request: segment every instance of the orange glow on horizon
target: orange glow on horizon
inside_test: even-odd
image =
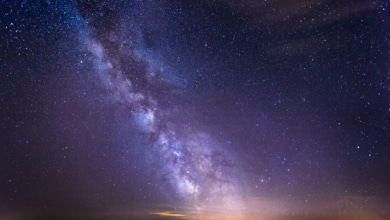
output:
[[[176,213],[174,213],[169,211],[166,211],[162,212],[155,212],[151,214],[156,215],[164,217],[170,217],[185,218],[187,217],[187,215]]]

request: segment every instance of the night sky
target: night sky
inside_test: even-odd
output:
[[[151,1],[143,0],[121,1],[117,0],[21,1],[1,0],[0,5],[0,218],[16,217],[24,219],[57,215],[98,216],[104,215],[206,219],[210,216],[256,219],[266,215],[293,215],[303,213],[349,215],[388,215],[390,208],[390,11],[389,2],[378,0],[341,1],[337,0],[235,0],[167,0]]]

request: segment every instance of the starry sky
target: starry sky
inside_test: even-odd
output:
[[[388,1],[374,0],[343,1],[329,0],[290,1],[286,0],[187,0],[130,0],[9,1],[1,0],[0,9],[0,217],[18,216],[27,217],[57,213],[96,214],[118,214],[178,218],[205,218],[210,215],[255,216],[266,214],[283,215],[294,213],[329,213],[390,214],[390,45],[390,10]]]

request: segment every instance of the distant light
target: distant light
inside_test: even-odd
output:
[[[159,212],[151,213],[151,214],[160,216],[165,217],[172,217],[185,218],[188,216],[186,215],[177,213],[169,212],[171,211],[166,211],[164,212]]]

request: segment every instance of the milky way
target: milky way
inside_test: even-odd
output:
[[[108,98],[115,100],[128,108],[128,115],[134,120],[137,130],[147,136],[149,144],[147,154],[151,154],[152,166],[158,166],[157,173],[161,173],[170,184],[172,188],[172,196],[196,206],[197,209],[204,208],[208,205],[218,203],[223,207],[226,206],[231,209],[238,209],[239,201],[238,193],[239,188],[238,183],[235,179],[238,175],[234,168],[234,162],[225,157],[223,149],[208,135],[188,124],[183,127],[169,120],[172,114],[171,105],[164,108],[159,107],[159,100],[154,97],[153,91],[143,88],[135,89],[132,82],[126,75],[132,75],[121,71],[121,66],[114,66],[105,53],[104,46],[89,37],[85,39],[86,48],[92,55],[95,71],[99,74],[103,84],[109,93]],[[144,76],[138,76],[145,78],[145,87],[158,85],[160,80],[159,75],[162,70],[148,66]],[[144,63],[149,63],[145,58],[134,55],[136,57],[120,57],[126,60],[138,60]],[[174,114],[184,114],[177,110]],[[137,52],[130,52],[136,54],[143,52]],[[167,82],[168,86],[174,86]]]
[[[2,1],[0,6],[0,114],[1,118],[0,153],[0,218],[19,216],[23,218],[63,216],[75,218],[105,216],[152,218],[159,217],[205,219],[209,218],[254,219],[279,216],[304,215],[351,217],[355,216],[387,218],[390,198],[388,170],[390,163],[389,147],[390,99],[390,20],[388,3],[384,1],[345,2],[317,0],[300,2],[280,1],[120,1]]]

